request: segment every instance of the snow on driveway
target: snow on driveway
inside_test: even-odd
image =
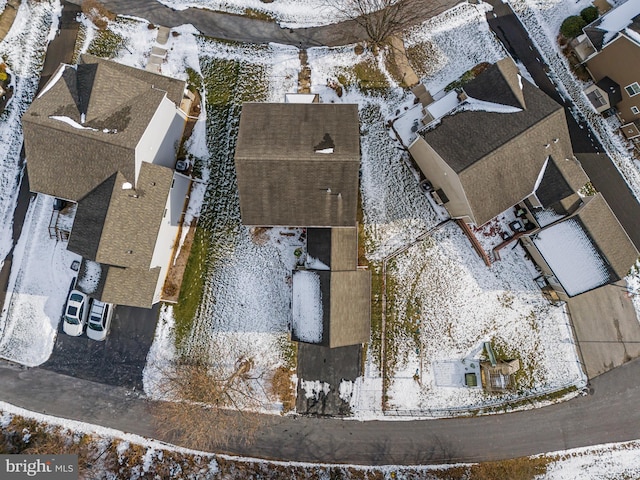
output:
[[[0,318],[0,357],[29,366],[36,366],[45,362],[52,352],[67,296],[76,273],[70,268],[73,260],[81,260],[80,256],[68,251],[65,242],[60,242],[50,238],[48,227],[53,205],[53,197],[38,195],[30,204],[24,223],[23,232],[15,249],[7,296]]]

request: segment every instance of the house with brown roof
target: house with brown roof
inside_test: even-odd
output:
[[[611,10],[584,28],[584,33],[575,40],[574,50],[588,71],[594,82],[584,91],[598,113],[616,113],[624,125],[636,125],[628,138],[640,137],[637,120],[640,120],[640,3],[636,0],[627,0],[626,2]]]
[[[446,100],[450,108],[440,117],[426,116],[426,124],[409,147],[410,153],[426,178],[434,200],[443,205],[452,217],[479,226],[512,208],[518,213],[521,230],[505,241],[520,239],[542,271],[540,282],[550,286],[564,299],[616,281],[624,277],[638,257],[638,251],[600,193],[588,197],[580,193],[590,180],[573,153],[563,108],[520,75],[512,59],[503,59],[488,68],[456,93],[456,101]]]
[[[89,55],[83,55],[78,65],[61,64],[22,118],[30,190],[78,204],[67,248],[83,257],[81,275],[88,270],[101,272],[99,280],[86,294],[108,303],[148,308],[159,301],[190,180],[174,171],[177,150],[183,134],[186,114],[180,109],[186,82],[129,67]]]
[[[357,209],[360,160],[358,105],[318,103],[316,97],[310,97],[307,103],[298,103],[299,97],[287,103],[245,103],[242,109],[235,158],[242,223],[249,226],[287,226],[306,227],[307,255],[305,266],[294,271],[292,277],[292,312],[291,327],[293,340],[332,348],[369,342],[371,273],[357,265]]]
[[[421,130],[409,147],[410,153],[431,185],[433,198],[445,207],[452,217],[480,226],[516,204],[528,200],[535,206],[545,206],[562,201],[568,209],[574,195],[589,179],[574,158],[563,108],[520,75],[512,59],[506,58],[487,68],[483,73],[463,87],[462,91],[452,93],[456,98],[451,110],[438,119],[428,118],[428,124]],[[543,188],[553,182],[562,183],[564,198],[558,198],[558,190]],[[542,170],[550,162],[552,167]]]

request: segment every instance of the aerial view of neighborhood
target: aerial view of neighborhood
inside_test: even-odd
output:
[[[45,479],[583,480],[640,480],[640,0],[0,0],[0,480]]]

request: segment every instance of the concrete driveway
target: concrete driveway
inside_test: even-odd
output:
[[[118,306],[115,309],[110,331],[105,341],[99,342],[90,339],[84,334],[78,337],[67,336],[62,330],[61,322],[52,355],[42,367],[55,372],[101,383],[138,390],[142,390],[142,375],[148,353],[154,338],[159,309],[157,304],[153,309],[146,309]]]
[[[640,325],[631,299],[627,292],[625,282],[621,281],[571,298],[568,303],[581,353],[587,374],[590,379],[640,356]]]

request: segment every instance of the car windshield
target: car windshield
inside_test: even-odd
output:
[[[83,298],[81,295],[77,294],[73,293],[75,294],[71,294],[70,299],[72,301],[78,302],[82,302]]]
[[[89,324],[89,328],[93,330],[100,331],[104,330],[103,329],[102,325],[99,323],[90,322]]]
[[[67,315],[66,314],[65,319],[68,323],[73,325],[77,325],[80,323],[78,319]]]
[[[68,306],[67,311],[67,316],[77,316],[78,308],[74,306]]]

